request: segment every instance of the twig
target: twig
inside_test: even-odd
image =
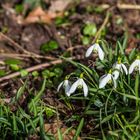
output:
[[[140,10],[140,5],[136,4],[129,4],[121,3],[123,4],[119,3],[116,3],[118,4],[114,7],[120,8],[118,9],[122,9],[126,10],[124,9],[129,10]],[[101,7],[101,8],[105,10],[111,8],[111,5],[107,4],[103,4],[99,6]]]
[[[28,58],[33,57],[31,55],[27,54],[23,54],[9,53],[0,53],[0,56],[4,57],[8,57],[17,58],[23,57],[26,58],[27,57]],[[49,60],[54,60],[58,58],[54,58],[50,56],[43,56],[43,58]],[[22,59],[23,59],[24,58],[22,58]]]
[[[122,4],[118,3],[117,6],[119,9],[129,9],[136,10],[140,10],[140,5],[128,4]]]
[[[17,43],[9,37],[4,34],[1,32],[0,31],[0,36],[1,36],[13,44],[13,45],[26,54],[28,54],[30,53],[23,48]]]
[[[53,65],[59,64],[63,62],[61,59],[57,59],[59,60],[55,60],[51,62],[47,62],[42,64],[36,65],[25,69],[28,73],[36,70],[40,70]],[[11,79],[15,77],[19,76],[22,74],[19,72],[15,72],[13,73],[12,73],[8,75],[4,76],[0,78],[0,82]],[[74,59],[84,59],[81,57],[77,57],[75,58],[74,56],[73,58],[68,58],[73,60]]]
[[[33,58],[44,58],[45,60],[46,57],[36,54],[32,52],[30,52],[26,50],[16,42],[9,37],[4,34],[1,32],[0,31],[0,36],[4,38],[10,42],[17,48],[23,52],[23,53],[28,55]]]
[[[94,43],[95,43],[95,42],[99,37],[102,31],[108,22],[110,14],[109,11],[107,11],[106,16],[102,24],[97,32],[93,41],[91,42]]]
[[[57,64],[62,63],[62,60],[60,59],[53,61],[49,63],[49,62],[37,65],[30,67],[24,70],[28,71],[26,72],[31,72],[37,70],[44,69],[45,67],[49,67],[49,66]],[[12,73],[8,75],[4,76],[0,78],[0,82],[2,82],[2,81],[10,79],[18,76],[22,74],[19,72],[15,72],[13,73]]]
[[[106,16],[102,24],[97,32],[93,41],[91,42],[94,43],[95,43],[95,42],[98,38],[100,34],[108,22],[110,14],[107,10]],[[80,47],[79,45],[75,47],[71,47],[66,50],[68,51],[72,51],[70,50],[78,49],[84,47],[81,45]]]

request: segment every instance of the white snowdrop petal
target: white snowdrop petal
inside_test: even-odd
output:
[[[107,74],[104,75],[100,77],[99,82],[107,76]]]
[[[121,64],[122,67],[126,75],[128,74],[128,71],[125,65],[123,64]]]
[[[65,86],[65,92],[67,96],[70,96],[69,89],[70,91],[70,85],[68,84],[66,88]]]
[[[113,68],[116,68],[117,64],[117,62],[113,64]]]
[[[113,77],[116,81],[118,79],[119,75],[119,71],[117,70],[115,70],[112,74]]]
[[[65,80],[63,85],[65,86],[63,87],[67,87],[69,85],[69,81],[67,80]]]
[[[84,90],[84,96],[87,97],[88,93],[88,87],[82,78],[83,92]]]
[[[140,73],[140,59],[138,64],[139,70],[139,75]]]
[[[117,87],[117,83],[115,79],[114,79],[112,75],[112,79],[114,86],[115,89]]]
[[[57,91],[58,93],[60,89],[64,82],[63,80],[58,86]]]
[[[109,81],[110,79],[111,81],[111,74],[107,74],[106,77],[105,77],[101,79],[99,84],[99,88],[101,88],[105,87],[105,86]]]
[[[93,45],[87,49],[85,56],[88,57],[90,56],[94,48],[94,45]]]
[[[70,95],[70,94],[75,92],[76,89],[79,85],[79,79],[75,82],[74,82],[69,90],[68,95]]]
[[[140,58],[138,61],[138,69],[140,75]]]
[[[100,60],[103,60],[104,58],[104,53],[100,46],[98,48],[98,53]]]
[[[129,70],[129,74],[131,74],[134,70],[137,65],[137,60],[136,60],[130,65]]]
[[[68,94],[70,87],[70,82],[67,80],[65,80],[64,84],[65,88],[64,86],[65,90],[65,93],[68,95],[66,96],[70,96],[69,92]]]

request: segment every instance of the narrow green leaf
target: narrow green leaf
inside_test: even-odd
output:
[[[73,140],[77,140],[78,137],[81,132],[82,128],[84,124],[84,118],[82,118],[78,126],[77,130],[73,139]]]

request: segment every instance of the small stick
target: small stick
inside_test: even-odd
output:
[[[95,43],[95,42],[99,37],[102,31],[108,22],[110,14],[107,10],[106,16],[102,24],[97,32],[93,41],[91,42],[94,43]]]
[[[140,5],[128,4],[122,4],[118,3],[117,6],[119,9],[125,9],[136,10],[140,10]]]
[[[28,54],[23,54],[9,53],[0,53],[0,56],[5,57],[19,58],[20,57],[25,57],[29,58],[33,56],[30,55]],[[43,56],[43,58],[49,60],[54,60],[58,58],[54,58],[50,56]],[[22,59],[23,59],[24,58],[22,58]]]
[[[91,42],[94,43],[95,43],[95,42],[98,38],[101,32],[104,28],[108,22],[110,14],[107,10],[106,16],[102,24],[97,32],[93,41]],[[75,47],[71,47],[66,50],[67,51],[71,51],[75,49],[78,49],[84,47],[81,45],[80,47],[79,45]]]
[[[28,55],[30,55],[30,57],[41,58],[46,58],[43,56],[39,55],[32,52],[30,52],[26,50],[16,42],[9,37],[4,34],[1,32],[0,31],[0,36],[4,38],[10,42],[16,47],[24,53]]]
[[[24,69],[28,72],[31,72],[37,70],[43,69],[50,66],[62,63],[64,61],[60,59],[56,60],[55,60],[51,62],[47,62],[42,64],[37,65]],[[4,76],[0,78],[0,82],[5,81],[3,80],[8,80],[21,75],[21,73],[19,72],[16,72],[12,73],[8,75]],[[78,56],[76,57],[68,58],[72,60],[74,59],[78,59],[79,60],[84,58]]]
[[[136,4],[124,4],[126,3],[122,4],[124,3],[120,4],[122,3],[117,3],[116,7],[120,9],[129,10],[140,10],[140,5]],[[111,7],[111,5],[107,4],[103,4],[99,6],[105,10],[106,9],[112,8]]]
[[[24,70],[28,71],[26,72],[31,72],[37,70],[44,69],[45,67],[49,67],[49,66],[57,64],[62,63],[62,60],[60,59],[53,61],[49,63],[49,62],[37,65],[30,67]],[[8,75],[4,76],[0,78],[0,82],[2,82],[2,81],[10,79],[18,76],[22,74],[19,72],[15,72],[13,73],[12,73]]]
[[[1,36],[10,42],[16,47],[23,52],[27,54],[29,54],[29,52],[24,49],[17,43],[9,37],[4,34],[1,32],[0,31],[0,36]]]

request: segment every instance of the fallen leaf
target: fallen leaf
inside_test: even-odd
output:
[[[133,38],[130,38],[128,41],[128,45],[125,51],[127,53],[125,54],[129,54],[135,47],[136,49],[137,44],[136,46],[137,42],[137,39]]]
[[[65,10],[67,9],[65,8],[69,8],[68,7],[72,2],[72,0],[57,0],[55,1],[51,1],[51,6],[50,6],[48,11],[52,13],[53,11],[53,13],[62,12]]]
[[[67,130],[68,129],[65,125],[64,127],[64,124],[60,121],[57,122],[57,121],[53,123],[48,123],[44,124],[44,128],[46,132],[52,134],[56,140],[59,140],[58,135],[58,128],[60,128],[60,130],[63,136],[63,140],[73,140],[74,137],[76,132],[74,129],[72,129],[69,131],[64,135],[63,135]],[[78,136],[77,140],[81,140],[80,136],[79,138]],[[38,130],[39,132],[39,127]]]
[[[11,99],[12,98],[3,98],[5,99],[0,98],[0,103],[8,103],[6,104],[10,103]]]
[[[51,15],[47,13],[40,7],[40,6],[36,8],[32,11],[31,11],[24,21],[24,24],[31,23],[40,22],[47,23],[51,23],[52,16],[53,18],[54,16],[55,15]]]
[[[30,12],[28,16],[27,16],[23,22],[23,24],[27,24],[31,23],[40,22],[50,24],[54,18],[63,16],[64,12],[73,1],[71,0],[57,0],[55,1],[51,1],[51,5],[48,10],[43,10],[41,7],[41,6],[36,7],[33,11]]]

